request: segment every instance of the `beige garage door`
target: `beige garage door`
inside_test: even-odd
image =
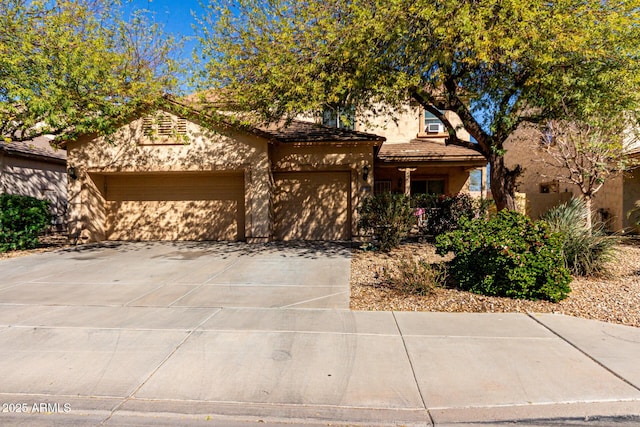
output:
[[[275,184],[274,211],[274,228],[276,240],[347,240],[351,238],[350,172],[291,172],[274,174]]]
[[[244,238],[244,187],[242,174],[175,173],[177,174],[139,174],[111,175],[106,177],[106,238],[112,240],[240,240]]]

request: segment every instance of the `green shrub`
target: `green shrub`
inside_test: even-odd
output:
[[[565,298],[570,291],[569,285],[571,278],[569,271],[565,268],[562,253],[562,236],[550,233],[547,224],[543,222],[533,222],[523,215],[516,212],[503,210],[488,221],[481,219],[470,220],[465,218],[461,220],[460,229],[437,236],[436,251],[442,256],[451,251],[456,256],[451,262],[449,272],[460,288],[484,295],[503,296],[514,298],[549,300],[555,302]]]
[[[387,267],[383,271],[381,279],[389,285],[404,292],[423,296],[432,293],[435,288],[446,285],[447,277],[447,267],[445,263],[435,264],[429,264],[424,260],[419,258],[417,259],[403,259],[398,262],[394,268]]]
[[[424,194],[412,196],[412,205],[416,208],[425,208],[425,221],[419,229],[424,235],[434,236],[457,229],[460,221],[462,217],[471,218],[485,217],[488,209],[488,203],[483,199],[475,199],[467,194],[462,193],[455,195],[438,195]]]
[[[405,237],[415,222],[415,217],[412,209],[406,196],[402,194],[398,194],[384,193],[379,195],[368,197],[363,200],[359,209],[359,220],[358,227],[366,233],[371,234],[381,250],[387,251],[399,245],[401,239]]]
[[[2,194],[0,197],[0,252],[5,252],[10,250],[29,249],[38,246],[38,235],[51,224],[52,216],[49,209],[49,201],[36,199],[31,197],[25,196]]]
[[[540,218],[549,225],[551,232],[561,233],[563,237],[563,254],[566,266],[574,275],[586,276],[605,272],[605,263],[612,259],[614,252],[614,246],[619,242],[619,238],[607,235],[603,224],[593,224],[591,231],[586,225],[586,219],[589,214],[583,200],[578,198],[574,198],[567,202],[551,209]]]

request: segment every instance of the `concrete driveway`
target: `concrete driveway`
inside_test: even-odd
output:
[[[0,426],[238,426],[292,423],[303,425],[420,426],[525,423],[536,426],[595,420],[594,425],[640,425],[640,329],[555,315],[452,313],[366,312],[348,311],[350,250],[337,245],[266,245],[183,243],[112,243],[0,261]]]
[[[0,266],[0,302],[15,304],[39,304],[46,305],[184,307],[349,308],[349,296],[350,252],[348,248],[329,243],[249,245],[242,243],[158,242],[146,243],[111,243],[88,245],[40,255],[4,260]]]

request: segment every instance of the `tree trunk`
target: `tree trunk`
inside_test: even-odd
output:
[[[505,209],[516,210],[516,200],[515,196],[516,180],[522,171],[519,164],[512,170],[508,169],[504,163],[504,156],[493,153],[489,157],[491,182],[490,183],[491,192],[498,211]]]
[[[588,230],[590,234],[591,233],[592,227],[592,197],[590,196],[584,195],[585,208],[586,214],[585,212],[586,226]]]

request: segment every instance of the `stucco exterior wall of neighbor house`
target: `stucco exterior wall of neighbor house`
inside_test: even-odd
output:
[[[632,220],[630,221],[628,217],[630,211],[639,207],[636,204],[640,202],[640,167],[637,167],[624,174],[623,181],[623,210],[624,214],[623,223],[625,228],[629,228],[636,233],[640,233],[640,227],[637,227]]]
[[[0,193],[21,195],[34,197],[40,199],[45,199],[51,201],[51,209],[54,216],[54,224],[59,230],[63,229],[66,223],[67,199],[67,180],[65,154],[64,150],[55,151],[49,145],[50,139],[45,137],[37,141],[23,142],[0,143]]]
[[[517,192],[526,194],[526,211],[532,218],[536,219],[550,208],[558,205],[568,200],[573,196],[579,197],[581,193],[577,186],[566,181],[568,171],[558,166],[554,166],[552,158],[541,148],[539,140],[534,133],[526,130],[518,130],[505,144],[506,151],[505,162],[508,167],[512,168],[519,163],[523,168],[523,172],[518,180]],[[605,222],[609,231],[619,231],[623,229],[625,216],[623,206],[623,178],[620,174],[609,178],[593,198],[592,209],[595,214],[593,220]]]
[[[78,179],[69,184],[70,214],[70,229],[87,241],[110,239],[139,240],[205,239],[256,239],[267,240],[271,234],[270,213],[270,196],[272,180],[269,170],[268,143],[265,139],[243,132],[224,133],[211,131],[191,121],[186,121],[186,139],[174,135],[150,137],[144,134],[142,118],[122,127],[108,142],[103,138],[85,138],[68,144],[68,163],[77,169]],[[171,114],[173,120],[179,119]]]

